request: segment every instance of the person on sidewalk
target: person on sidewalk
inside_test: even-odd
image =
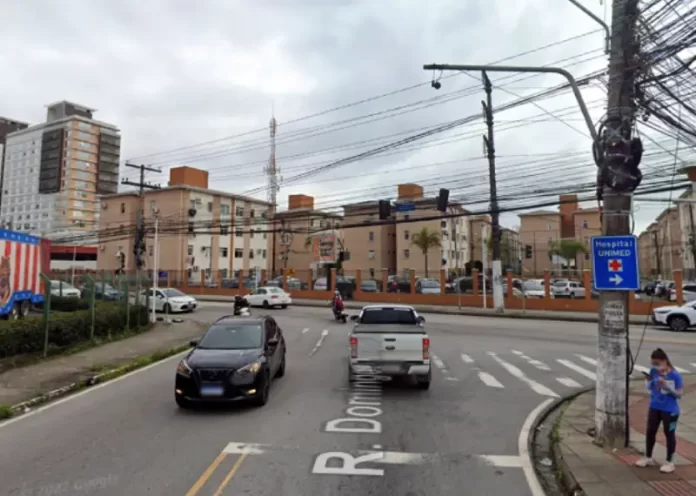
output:
[[[652,367],[646,377],[646,387],[650,393],[650,404],[647,421],[645,457],[636,462],[636,466],[643,467],[656,465],[652,456],[658,430],[662,423],[666,441],[667,455],[666,462],[659,470],[664,473],[671,473],[675,471],[675,466],[673,462],[673,457],[676,450],[676,429],[680,410],[678,400],[682,397],[683,385],[682,378],[672,365],[667,355],[662,349],[658,348],[651,355]]]

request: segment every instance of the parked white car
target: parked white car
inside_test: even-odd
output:
[[[525,298],[529,298],[540,299],[545,297],[545,290],[544,283],[545,283],[543,279],[538,279],[536,280],[530,280],[524,281],[523,286],[523,292]]]
[[[585,298],[585,289],[580,282],[568,280],[560,280],[555,282],[551,286],[551,292],[554,298],[562,298],[566,297],[571,299],[578,298]]]
[[[258,288],[251,293],[245,296],[250,306],[269,308],[279,306],[284,309],[293,302],[291,296],[280,288],[272,286],[268,286]]]
[[[51,287],[50,291],[52,296],[57,296],[67,297],[74,298],[72,297],[79,298],[81,295],[81,291],[70,284],[66,282],[58,280],[51,280],[50,283]]]
[[[683,300],[686,302],[696,301],[696,283],[692,282],[685,282],[682,287]],[[669,289],[669,300],[672,302],[677,302],[677,296],[676,289]]]
[[[652,319],[654,324],[667,326],[674,331],[681,332],[687,331],[691,327],[696,325],[696,302],[690,302],[680,306],[665,306],[657,308],[653,311]]]
[[[160,288],[154,289],[150,288],[142,291],[139,295],[139,304],[144,305],[148,303],[148,292],[155,301],[155,311],[170,313],[183,312],[193,312],[197,307],[197,302],[193,297],[189,296],[175,288]],[[149,305],[152,306],[152,300],[150,300]]]

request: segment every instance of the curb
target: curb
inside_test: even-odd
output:
[[[544,408],[539,414],[533,423],[528,440],[528,452],[534,455],[536,450],[534,449],[536,437],[540,426],[550,414],[564,404],[573,400],[579,396],[587,393],[595,389],[595,385],[587,386],[556,399]],[[550,452],[552,456],[552,460],[561,473],[562,480],[557,483],[570,494],[576,494],[571,491],[579,489],[579,485],[572,474],[564,460],[562,455],[558,452],[554,445],[550,443]],[[540,477],[536,463],[534,463],[534,471],[538,480]]]
[[[450,309],[431,308],[423,309],[419,304],[412,305],[418,312],[425,313],[446,315],[463,316],[488,317],[495,318],[515,318],[519,319],[570,322],[597,323],[599,319],[597,315],[590,313],[586,316],[574,315],[549,315],[524,313],[516,310],[511,312],[494,313],[490,313],[473,310],[468,310],[464,306],[462,310]],[[631,315],[629,318],[629,325],[644,325],[649,318],[649,315]],[[201,302],[210,302],[225,303],[230,302],[230,300],[214,298],[214,296],[200,295],[192,295]],[[312,303],[304,301],[299,303],[295,300],[291,305],[298,307],[315,307],[320,308],[329,306],[322,302]],[[371,302],[358,303],[350,302],[345,302],[345,308],[350,309],[357,310],[362,308],[364,304],[368,304]]]
[[[28,412],[31,407],[42,405],[51,401],[68,395],[73,392],[91,387],[111,380],[149,365],[162,361],[185,351],[189,346],[182,346],[171,348],[167,350],[137,357],[127,364],[120,367],[113,368],[87,378],[53,390],[20,403],[10,406],[10,410],[14,416],[20,415]],[[154,355],[158,354],[157,360],[135,366],[136,361],[142,358]]]

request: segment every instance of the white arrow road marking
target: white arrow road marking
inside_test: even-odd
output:
[[[531,379],[524,374],[524,372],[517,367],[503,360],[494,353],[492,352],[487,353],[512,375],[529,386],[533,391],[541,395],[557,398],[557,394],[549,388]]]
[[[622,278],[617,274],[610,278],[609,277],[609,281],[612,282],[617,286],[623,281],[623,278]]]
[[[319,349],[322,346],[323,342],[329,333],[329,331],[327,330],[323,330],[319,339],[317,343],[313,349],[310,353],[310,356],[313,356]]]

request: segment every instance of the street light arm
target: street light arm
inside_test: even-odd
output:
[[[605,32],[605,54],[610,54],[610,44],[611,34],[610,27],[599,17],[588,9],[582,5],[576,0],[569,0],[570,2],[599,24],[601,25]]]
[[[556,67],[507,66],[499,65],[489,65],[429,64],[423,66],[423,70],[458,71],[476,71],[499,72],[538,73],[558,74],[565,77],[571,87],[589,131],[590,135],[595,143],[598,141],[598,136],[594,125],[577,83],[575,79],[571,73],[564,69]]]

